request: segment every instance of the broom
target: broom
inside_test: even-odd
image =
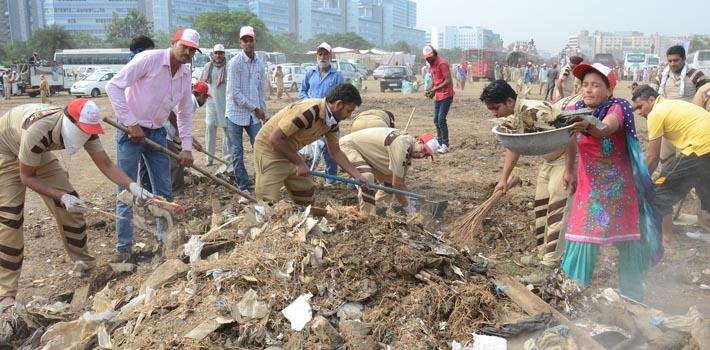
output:
[[[451,240],[461,246],[470,245],[473,243],[474,234],[481,232],[483,221],[488,213],[497,202],[503,195],[503,191],[499,190],[496,191],[484,202],[460,217],[454,222]],[[515,176],[508,181],[507,188],[509,190],[521,184],[519,177]]]

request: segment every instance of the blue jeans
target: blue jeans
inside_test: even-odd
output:
[[[251,188],[248,174],[245,167],[243,157],[244,153],[243,146],[243,132],[246,131],[251,145],[254,145],[255,138],[262,126],[262,122],[258,121],[247,126],[238,125],[229,120],[227,122],[227,135],[229,142],[229,146],[231,155],[231,159],[234,170],[235,178],[237,185],[241,191],[251,191]]]
[[[323,150],[323,158],[325,165],[325,173],[331,175],[338,175],[338,167],[337,163],[330,154],[329,150],[326,145]],[[326,183],[332,184],[337,181],[331,180],[326,180]],[[321,138],[324,143],[326,142],[325,137]]]
[[[435,127],[436,125],[437,141],[442,145],[449,146],[448,127],[446,118],[450,107],[453,100],[453,96],[449,97],[439,101],[435,101],[434,108],[434,116],[433,120]]]
[[[172,201],[172,196],[169,159],[168,155],[154,149],[145,143],[140,144],[132,142],[125,132],[116,130],[116,140],[117,164],[135,183],[138,173],[138,164],[142,157],[145,162],[153,194],[164,197],[167,201]],[[116,219],[117,251],[126,251],[131,249],[133,244],[133,229],[132,224],[133,214],[132,207],[117,200],[116,209],[116,215],[123,219]],[[164,128],[156,129],[143,128],[144,137],[166,147],[166,132]],[[167,224],[163,218],[158,218],[156,222],[157,226],[156,239],[159,245],[164,242]],[[123,191],[124,187],[118,186],[118,192]]]

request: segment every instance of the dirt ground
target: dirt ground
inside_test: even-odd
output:
[[[490,130],[493,125],[485,108],[478,99],[485,83],[477,82],[466,86],[464,91],[457,90],[448,118],[452,152],[439,157],[435,164],[427,160],[415,161],[407,179],[409,189],[438,200],[448,200],[450,204],[445,216],[435,229],[447,235],[455,219],[482,202],[490,195],[501,171],[504,149],[494,138]],[[484,223],[485,234],[470,255],[481,255],[496,262],[498,272],[518,276],[527,275],[542,268],[520,264],[520,258],[532,254],[533,201],[536,179],[540,158],[522,156],[515,173],[523,180],[523,186],[513,190],[496,205]],[[59,296],[73,292],[77,285],[84,283],[81,278],[70,275],[71,264],[64,251],[57,235],[55,223],[37,195],[28,190],[25,212],[25,256],[18,299],[24,302],[54,301]],[[647,280],[648,293],[645,303],[670,314],[685,314],[690,306],[696,305],[704,315],[710,315],[710,291],[700,289],[698,279],[709,279],[701,273],[709,267],[710,247],[708,243],[687,238],[684,233],[698,228],[677,226],[673,248],[651,272]],[[397,126],[403,129],[410,113],[414,111],[409,133],[435,132],[432,121],[433,102],[419,93],[379,92],[379,82],[371,79],[364,83],[362,110],[377,107],[388,109],[395,114]],[[82,198],[110,213],[114,209],[115,186],[102,176],[84,152],[70,157],[56,151],[69,174],[70,179]],[[97,257],[99,265],[105,263],[112,253],[115,240],[112,218],[92,212],[88,218],[90,251]],[[611,248],[598,263],[595,282],[590,289],[616,286],[614,256],[615,249]],[[356,200],[354,192],[343,187],[317,189],[318,203],[332,201],[351,206]],[[109,155],[115,156],[114,130],[106,124],[101,139]],[[208,194],[213,197],[220,193],[205,194],[204,205],[188,209],[188,215],[181,219],[189,223],[191,212],[196,217],[202,217],[209,212]],[[204,107],[197,112],[193,125],[198,140],[204,140]],[[40,102],[25,96],[0,103],[1,114],[17,104]],[[273,115],[291,101],[285,99],[267,101],[269,113]],[[104,96],[95,99],[105,115],[113,115],[108,99]],[[628,98],[630,94],[629,84],[620,83],[616,95]],[[62,93],[52,98],[54,104],[65,105],[72,97]],[[136,242],[151,243],[153,239],[143,232],[136,231]],[[684,206],[684,213],[694,214],[698,204],[692,200]],[[154,266],[148,264],[139,266],[139,274],[149,273]],[[192,155],[200,166],[205,163],[204,156],[196,152]],[[645,135],[645,122],[638,117],[639,135]],[[179,198],[175,201],[194,203],[198,198]],[[246,156],[247,168],[251,169],[252,157]],[[348,132],[349,122],[341,130]],[[540,98],[536,93],[530,98]]]

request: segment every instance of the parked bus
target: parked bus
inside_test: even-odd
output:
[[[634,70],[636,70],[640,73],[643,66],[646,62],[646,53],[625,53],[624,60],[624,64],[623,68],[624,76],[627,80],[632,78]]]
[[[659,56],[654,54],[646,54],[645,61],[645,66],[646,66],[650,69],[659,67],[660,61]]]
[[[710,50],[700,50],[690,53],[687,57],[687,63],[689,67],[701,70],[705,75],[710,75]]]
[[[130,51],[126,48],[104,48],[102,49],[73,49],[57,50],[54,55],[54,60],[58,62],[68,74],[73,71],[78,71],[80,68],[88,66],[99,66],[103,68],[111,68],[117,71],[127,64],[129,60]]]
[[[494,80],[494,73],[495,63],[497,62],[502,65],[506,62],[506,53],[502,51],[489,49],[469,49],[462,51],[462,61],[471,66],[473,70],[468,72],[469,76],[475,80],[482,79]]]

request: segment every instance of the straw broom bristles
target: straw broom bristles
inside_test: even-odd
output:
[[[453,233],[451,237],[451,241],[461,246],[469,245],[473,243],[474,234],[481,232],[483,220],[491,209],[503,195],[503,191],[499,190],[495,192],[484,202],[460,217],[454,222],[453,229]],[[521,184],[521,179],[517,176],[510,179],[507,184],[507,189],[509,190]]]

